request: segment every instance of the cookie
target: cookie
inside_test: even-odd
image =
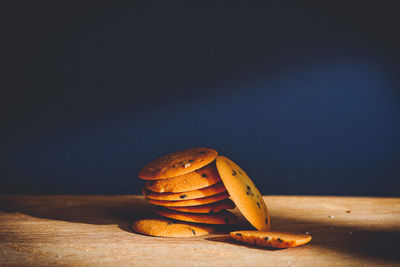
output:
[[[268,231],[270,228],[270,222],[269,213],[260,193],[246,173],[239,166],[229,159],[223,156],[219,156],[216,160],[216,166],[223,182],[233,201],[243,215],[249,222],[252,225],[259,230],[264,230]]]
[[[203,167],[207,165],[213,161],[217,157],[218,153],[217,151],[213,149],[200,147],[201,148],[193,148],[180,151],[169,154],[161,157],[152,161],[143,167],[139,173],[138,177],[145,180],[153,180],[164,179],[181,175],[194,171]]]
[[[155,212],[159,215],[169,218],[178,220],[198,223],[211,224],[235,224],[239,222],[238,217],[232,213],[228,211],[222,211],[217,213],[211,214],[199,214],[182,212],[165,209],[160,209]]]
[[[215,184],[221,181],[221,179],[216,168],[214,164],[208,164],[208,165],[192,172],[182,175],[170,178],[158,180],[146,181],[145,183],[145,187],[150,190],[154,192],[164,193],[165,192],[177,193],[196,190],[204,188]]]
[[[235,204],[229,199],[225,199],[214,203],[196,206],[180,207],[172,207],[170,206],[165,208],[167,208],[173,210],[184,212],[199,213],[215,213],[224,210],[229,209],[233,209],[235,208]]]
[[[151,236],[166,237],[189,237],[205,235],[214,232],[214,228],[209,226],[196,225],[188,223],[177,222],[172,220],[164,219],[143,219],[134,221],[132,225],[132,230],[137,233]]]
[[[285,248],[294,247],[308,243],[312,238],[310,235],[305,235],[295,234],[280,232],[270,231],[272,232],[262,231],[236,231],[229,234],[234,239],[240,242],[246,243],[252,245],[267,247],[280,248]]]
[[[153,192],[144,188],[143,193],[148,199],[163,200],[180,200],[193,199],[205,197],[213,195],[227,191],[226,190],[225,185],[221,182],[212,186],[197,190],[184,192],[180,193],[161,193]]]
[[[156,205],[165,206],[174,206],[178,207],[189,206],[194,206],[212,203],[225,199],[229,197],[229,195],[227,192],[223,192],[218,194],[206,197],[195,199],[186,200],[174,201],[169,201],[159,200],[149,199],[147,198],[149,202]]]

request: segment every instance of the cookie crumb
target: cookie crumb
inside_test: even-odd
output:
[[[327,216],[330,218],[334,218],[334,216],[332,215]]]
[[[310,232],[306,231],[305,233],[306,235],[310,235]]]

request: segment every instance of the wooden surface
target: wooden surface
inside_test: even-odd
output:
[[[140,196],[0,196],[0,265],[30,265],[52,266],[61,265],[122,266],[126,265],[145,266],[294,266],[308,266],[312,265],[325,266],[366,266],[387,265],[400,266],[400,198],[314,197],[276,196],[264,197],[270,210],[273,229],[301,233],[310,232],[314,239],[309,244],[301,247],[281,250],[272,250],[242,245],[234,242],[225,234],[217,234],[194,238],[159,238],[140,235],[133,233],[129,230],[129,223],[132,219],[151,216],[152,207]]]

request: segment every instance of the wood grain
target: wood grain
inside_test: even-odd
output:
[[[360,266],[374,266],[379,265],[400,266],[400,198],[330,197],[302,196],[269,196],[264,198],[271,212],[272,229],[300,233],[310,232],[314,239],[307,245],[293,249],[272,250],[248,246],[236,243],[223,233],[194,238],[159,238],[140,235],[133,233],[129,230],[129,222],[136,218],[151,217],[153,208],[140,196],[0,196],[0,266],[56,266],[60,265],[99,266],[265,266]]]

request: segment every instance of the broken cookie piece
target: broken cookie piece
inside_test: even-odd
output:
[[[296,247],[308,243],[313,238],[309,235],[297,234],[281,232],[271,231],[236,231],[229,234],[234,239],[240,242],[252,245],[264,247],[279,248],[285,248]]]

